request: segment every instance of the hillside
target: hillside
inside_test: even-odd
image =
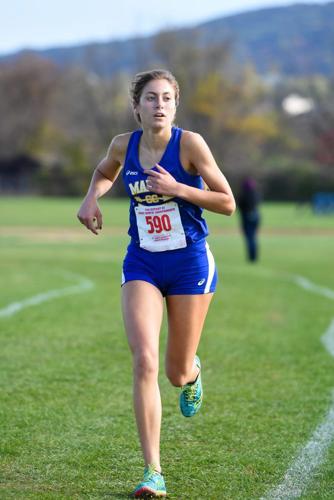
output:
[[[190,28],[173,30],[170,35],[181,42],[187,42],[199,46],[217,46],[229,43],[234,58],[240,63],[251,62],[262,75],[274,72],[284,75],[299,75],[322,74],[330,77],[334,72],[333,44],[334,36],[334,1],[326,4],[296,4],[291,6],[262,9],[216,19]],[[132,73],[154,63],[159,65],[159,53],[155,50],[159,33],[153,36],[101,43],[91,43],[79,46],[30,51],[50,60],[61,66],[77,66],[103,77],[109,77],[121,71]],[[0,60],[11,60],[21,56],[23,51],[0,58]]]

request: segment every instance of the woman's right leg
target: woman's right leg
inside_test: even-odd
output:
[[[150,283],[139,280],[134,280],[123,284],[122,292],[123,319],[133,359],[134,387],[134,406],[138,431],[146,467],[153,464],[156,470],[160,471],[160,447],[161,405],[160,393],[158,383],[159,357],[159,338],[163,312],[163,298],[159,290]]]

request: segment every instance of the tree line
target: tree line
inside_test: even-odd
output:
[[[229,44],[203,48],[189,41],[181,40],[173,32],[161,32],[155,39],[155,52],[159,57],[159,66],[171,70],[179,81],[181,92],[181,99],[177,114],[177,125],[196,131],[204,136],[232,187],[237,190],[243,177],[252,176],[257,179],[265,199],[307,201],[315,192],[334,190],[334,80],[318,75],[301,78],[283,78],[274,72],[266,78],[260,77],[251,65],[238,66],[232,58]],[[80,196],[86,191],[92,171],[105,153],[112,137],[117,134],[137,127],[131,108],[128,90],[132,75],[120,72],[109,80],[74,67],[62,69],[45,59],[28,54],[20,58],[0,65],[0,191],[4,193],[18,192],[68,196]],[[292,94],[310,99],[313,104],[309,111],[297,114],[287,113],[282,106],[283,99]],[[157,67],[157,62],[138,54],[138,71]],[[116,182],[114,195],[124,195],[121,182]]]

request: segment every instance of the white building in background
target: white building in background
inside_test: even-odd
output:
[[[307,113],[313,110],[315,105],[313,99],[303,97],[297,94],[291,94],[283,99],[282,103],[282,107],[285,112],[290,115],[295,115],[295,116]]]

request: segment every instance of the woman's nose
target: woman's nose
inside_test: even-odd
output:
[[[159,108],[163,107],[163,98],[157,97],[156,107]]]

